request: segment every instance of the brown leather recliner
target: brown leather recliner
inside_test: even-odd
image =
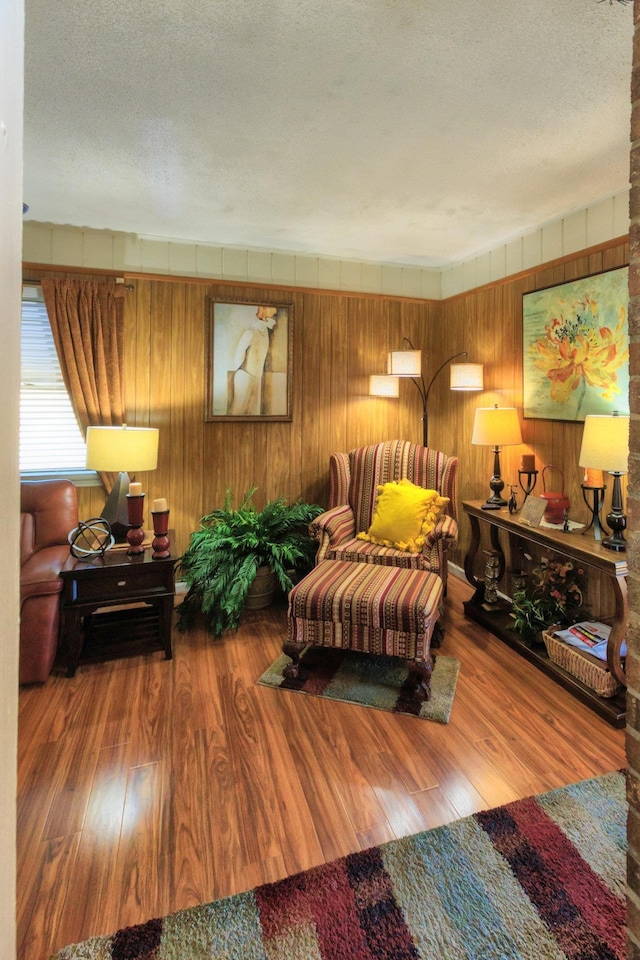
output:
[[[70,555],[68,535],[78,524],[77,488],[68,480],[25,482],[21,483],[20,594],[21,598],[19,680],[21,684],[47,680],[53,666],[58,644],[59,620],[59,596],[62,586],[60,571]]]

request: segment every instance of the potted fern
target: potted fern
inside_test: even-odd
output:
[[[277,581],[286,594],[293,586],[292,573],[306,572],[312,566],[316,545],[307,532],[309,523],[322,512],[322,507],[305,503],[300,500],[290,504],[282,497],[268,502],[260,512],[252,505],[256,487],[247,490],[238,508],[232,508],[231,491],[226,491],[224,507],[213,511],[201,519],[199,530],[192,534],[189,545],[178,566],[189,588],[178,611],[178,629],[185,630],[194,625],[200,614],[204,615],[210,633],[217,637],[225,630],[238,628],[249,594],[259,572],[270,571],[272,583]]]

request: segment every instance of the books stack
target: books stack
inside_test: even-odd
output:
[[[607,646],[611,629],[609,625],[596,621],[584,621],[572,625],[568,629],[554,631],[556,638],[573,647],[606,662],[607,656]],[[626,643],[622,643],[621,656],[626,656]]]

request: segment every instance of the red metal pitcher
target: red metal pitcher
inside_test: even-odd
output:
[[[562,470],[553,464],[549,464],[543,468],[542,475],[543,487],[544,491],[540,496],[542,499],[548,501],[543,518],[548,522],[554,524],[559,524],[563,522],[564,518],[564,511],[569,509],[570,505],[570,501],[564,492],[564,476]],[[562,492],[546,492],[546,486],[545,475],[546,471],[551,469],[559,471],[562,481]]]

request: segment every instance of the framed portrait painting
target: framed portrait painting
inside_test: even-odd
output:
[[[292,419],[292,378],[293,304],[267,301],[223,300],[207,298],[207,421],[244,421],[248,420],[285,421]]]
[[[579,279],[523,295],[523,414],[524,418],[581,422],[589,414],[612,414],[615,410],[626,415],[629,411],[628,266]]]

